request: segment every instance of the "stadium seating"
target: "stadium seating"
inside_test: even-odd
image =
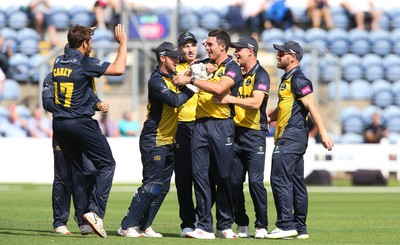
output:
[[[318,28],[311,28],[305,31],[305,41],[306,41],[308,45],[310,45],[314,47],[323,47],[325,48],[327,46],[326,39],[327,34],[325,30]]]
[[[20,97],[20,90],[18,82],[12,79],[6,79],[3,89],[2,93],[0,95],[0,99],[9,100],[18,100]]]
[[[350,99],[357,100],[370,100],[372,95],[371,90],[371,86],[368,81],[367,81],[363,79],[358,79],[353,81],[349,84],[350,94]]]
[[[339,98],[343,100],[346,100],[350,98],[349,88],[349,84],[345,81],[341,80],[340,82],[339,80],[339,87],[337,90],[336,86],[337,86],[335,81],[330,82],[328,85],[328,97],[330,100],[334,100],[335,98]]]
[[[22,29],[28,26],[29,22],[30,22],[28,17],[27,13],[20,10],[18,10],[16,11],[11,13],[7,18],[7,22],[9,27],[16,30]]]
[[[350,106],[348,106],[343,110],[341,114],[342,130],[345,133],[355,133],[360,134],[363,132],[364,128],[364,122],[362,116],[362,112],[358,108]]]
[[[329,50],[333,52],[335,54],[341,56],[348,53],[349,51],[349,47],[348,36],[347,31],[338,28],[330,30],[327,34],[327,38],[328,46]]]
[[[70,18],[68,10],[61,6],[53,6],[50,11],[49,15],[52,22],[58,30],[65,30],[69,28],[70,26]]]
[[[390,33],[385,30],[382,30],[378,31],[373,31],[369,32],[369,40],[371,48],[371,51],[376,54],[383,56],[387,54],[391,53],[391,43],[389,34]]]
[[[27,55],[20,53],[16,53],[9,59],[10,69],[12,71],[11,74],[12,74],[11,78],[18,81],[23,81],[25,82],[29,80],[29,73],[28,75],[29,67],[29,58]]]
[[[364,139],[362,135],[361,134],[353,133],[345,133],[341,136],[340,141],[340,143],[347,144],[360,144],[364,142]]]
[[[361,115],[365,124],[367,125],[371,123],[372,121],[372,115],[375,113],[379,113],[377,114],[381,115],[383,114],[383,110],[379,107],[374,105],[370,105],[368,106],[362,110],[362,115]]]
[[[6,20],[7,20],[5,13],[0,9],[0,29],[4,28],[6,26],[7,22]]]
[[[355,54],[360,55],[360,56],[368,54],[370,50],[370,46],[368,38],[368,32],[364,30],[355,29],[348,31],[348,40],[350,44],[350,51]]]
[[[284,43],[282,42],[286,41],[286,37],[284,36],[284,32],[280,29],[276,28],[273,28],[269,29],[265,29],[261,34],[261,39],[265,46],[266,45],[271,45],[274,43]]]

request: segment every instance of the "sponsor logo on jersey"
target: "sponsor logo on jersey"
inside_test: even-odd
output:
[[[257,154],[265,155],[263,154],[265,154],[263,148],[263,146],[259,146],[258,149]]]
[[[224,75],[231,77],[233,80],[235,78],[236,74],[234,71],[229,71]]]
[[[302,95],[306,95],[312,92],[310,86],[307,86],[301,89],[301,91]]]
[[[274,154],[280,153],[279,145],[275,146],[273,153]]]
[[[158,161],[162,160],[161,159],[161,156],[157,155],[158,156],[154,156],[153,160]]]
[[[257,89],[265,91],[267,90],[267,85],[265,84],[258,84]]]

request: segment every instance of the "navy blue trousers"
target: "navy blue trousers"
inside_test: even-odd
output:
[[[112,184],[115,167],[115,161],[112,154],[111,149],[106,138],[102,133],[97,121],[91,118],[85,118],[67,119],[63,119],[53,118],[53,128],[55,139],[61,147],[67,169],[67,171],[71,171],[72,175],[72,193],[74,201],[75,212],[78,219],[78,225],[83,225],[82,215],[88,210],[92,211],[104,218],[107,203]],[[88,201],[86,193],[86,178],[84,174],[83,157],[83,153],[92,162],[96,169],[96,183]]]
[[[267,228],[268,224],[267,209],[267,194],[264,185],[265,147],[266,149],[266,132],[242,127],[236,127],[234,151],[235,153],[234,157],[231,181],[233,190],[232,194],[234,206],[235,223],[241,226],[249,226],[249,218],[246,212],[245,203],[245,199],[243,191],[246,174],[248,174],[249,188],[251,197],[253,202],[256,219],[254,224],[256,228]]]
[[[195,215],[195,209],[193,199],[193,184],[192,161],[191,144],[194,122],[178,122],[176,137],[176,142],[177,146],[175,152],[175,164],[174,168],[175,176],[175,183],[176,187],[179,206],[179,216],[182,221],[181,226],[180,224],[181,229],[188,227],[194,229],[196,220]]]
[[[234,123],[232,119],[216,119],[208,118],[206,119],[199,119],[195,122],[192,141],[192,154],[193,168],[194,184],[196,200],[196,212],[198,219],[198,226],[196,227],[208,232],[213,232],[213,223],[211,211],[213,203],[213,194],[216,186],[215,200],[216,204],[216,209],[217,229],[220,230],[230,229],[233,223],[233,206],[232,202],[230,177],[233,161],[233,148],[235,129]],[[210,183],[210,177],[215,183]],[[209,177],[209,173],[213,175]]]
[[[277,217],[276,226],[281,229],[286,230],[291,230],[296,229],[299,234],[307,234],[306,221],[308,209],[308,196],[306,187],[303,181],[304,179],[304,161],[303,156],[305,153],[307,146],[306,144],[286,139],[280,139],[276,142],[272,157],[271,175],[270,179],[277,213]]]

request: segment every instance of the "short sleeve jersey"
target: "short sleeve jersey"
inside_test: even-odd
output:
[[[279,100],[278,105],[278,110],[277,123],[274,137],[275,141],[281,138],[285,138],[306,144],[308,143],[308,129],[306,120],[308,113],[308,111],[302,103],[301,100],[313,93],[313,87],[311,81],[306,78],[298,66],[284,74],[279,85],[278,96]]]
[[[66,48],[64,54],[56,58],[52,72],[53,74],[54,96],[55,106],[53,114],[53,117],[58,118],[76,118],[84,116],[94,116],[93,105],[93,93],[91,90],[95,91],[94,78],[102,76],[110,65],[110,62],[101,62],[99,59],[85,56],[80,52],[74,49]]]
[[[172,83],[172,75],[163,73],[160,69],[156,68],[153,72],[148,83],[148,88],[149,94],[148,94],[147,117],[140,136],[140,143],[152,146],[161,146],[175,143],[175,136],[177,128],[178,114],[178,107],[185,103],[193,94],[193,92],[185,88],[181,91],[179,91],[177,86]]]
[[[178,121],[183,122],[190,122],[195,120],[196,110],[198,98],[198,94],[194,94],[188,101],[178,108]],[[190,67],[189,63],[185,62],[181,62],[177,64],[176,69],[176,73],[179,73],[185,70],[188,70]]]
[[[251,97],[253,91],[262,91],[265,95],[263,101],[259,109],[245,109],[239,106],[235,106],[235,112],[236,114],[234,118],[235,125],[256,130],[267,130],[267,120],[266,111],[267,105],[270,86],[270,79],[269,75],[265,69],[257,61],[256,65],[246,74],[243,75],[243,81],[242,85],[238,88],[238,98],[247,98]]]
[[[222,119],[233,118],[235,114],[234,106],[230,104],[226,105],[220,105],[215,103],[212,99],[213,94],[200,90],[198,94],[198,104],[196,110],[196,119],[211,117],[212,118]],[[225,76],[233,80],[234,84],[230,89],[230,94],[237,97],[238,88],[243,80],[241,69],[237,63],[233,61],[232,57],[230,56],[224,61],[223,61],[214,73],[212,78],[208,79],[208,82],[219,82],[220,78]]]

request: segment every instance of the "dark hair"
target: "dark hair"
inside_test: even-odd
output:
[[[208,34],[209,37],[216,37],[217,41],[218,45],[225,44],[225,51],[229,51],[228,50],[231,45],[231,39],[229,35],[226,31],[220,30],[212,30],[214,31],[210,31]]]
[[[73,48],[75,49],[80,47],[84,41],[90,41],[91,37],[94,33],[94,30],[88,27],[77,25],[75,25],[69,29],[67,37],[68,41],[69,48]]]

